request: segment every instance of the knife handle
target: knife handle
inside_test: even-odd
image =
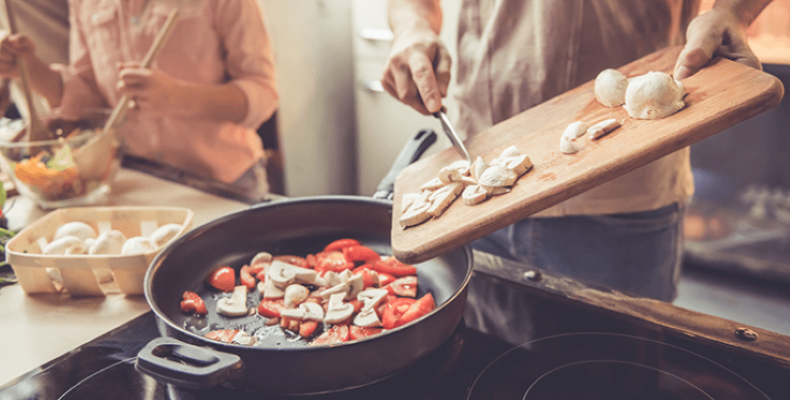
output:
[[[436,140],[436,133],[430,129],[425,129],[419,131],[414,137],[410,138],[401,150],[394,162],[390,170],[380,183],[373,197],[379,199],[392,199],[395,181],[399,173],[408,166],[418,160],[430,146],[434,144]]]

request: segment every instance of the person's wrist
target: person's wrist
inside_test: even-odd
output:
[[[190,86],[184,82],[174,81],[170,88],[171,95],[170,97],[173,102],[175,114],[176,114],[182,117],[189,118],[197,116],[200,112],[197,108],[197,101],[195,101],[195,95],[192,91]]]
[[[731,23],[732,25],[737,27],[740,31],[745,33],[748,29],[755,17],[749,13],[745,12],[741,12],[730,2],[724,2],[718,1],[711,11],[719,14],[722,19]]]

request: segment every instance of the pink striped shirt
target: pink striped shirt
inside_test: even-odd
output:
[[[116,62],[140,62],[173,8],[181,5],[179,19],[152,66],[174,78],[204,84],[235,84],[244,92],[248,105],[246,118],[239,124],[206,119],[188,119],[176,117],[146,116],[144,112],[129,118],[123,128],[124,136],[130,154],[153,159],[222,181],[233,182],[263,156],[262,144],[255,129],[272,115],[278,103],[272,50],[260,7],[255,0],[70,0],[70,65],[58,66],[64,78],[64,93],[59,112],[65,115],[75,115],[84,107],[114,107],[121,97],[116,88],[119,78]]]

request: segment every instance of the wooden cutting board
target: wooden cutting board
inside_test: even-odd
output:
[[[414,163],[401,172],[395,182],[392,233],[393,254],[404,263],[416,263],[438,256],[597,186],[757,115],[777,105],[782,98],[784,89],[780,81],[773,76],[728,60],[716,58],[696,74],[682,81],[686,88],[685,107],[672,116],[659,120],[638,120],[630,118],[622,107],[607,108],[596,101],[593,80],[521,113],[464,141],[472,157],[481,156],[488,162],[510,145],[529,155],[535,166],[518,180],[510,193],[493,197],[478,205],[467,207],[459,197],[438,219],[434,218],[416,226],[403,229],[398,222],[401,215],[401,195],[419,192],[419,187],[435,177],[440,169],[461,158],[455,150],[450,148]],[[559,152],[560,136],[570,123],[581,120],[591,125],[607,118],[616,118],[624,124],[605,137],[589,143],[585,149],[570,155]],[[659,51],[619,68],[628,78],[652,71],[671,73],[682,46]]]

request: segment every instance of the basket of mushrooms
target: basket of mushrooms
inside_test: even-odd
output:
[[[194,213],[190,209],[171,207],[76,207],[56,210],[39,219],[14,237],[6,246],[7,261],[11,264],[22,288],[27,294],[66,292],[73,296],[101,296],[113,293],[132,295],[142,294],[145,273],[153,258],[168,244],[190,229]]]

